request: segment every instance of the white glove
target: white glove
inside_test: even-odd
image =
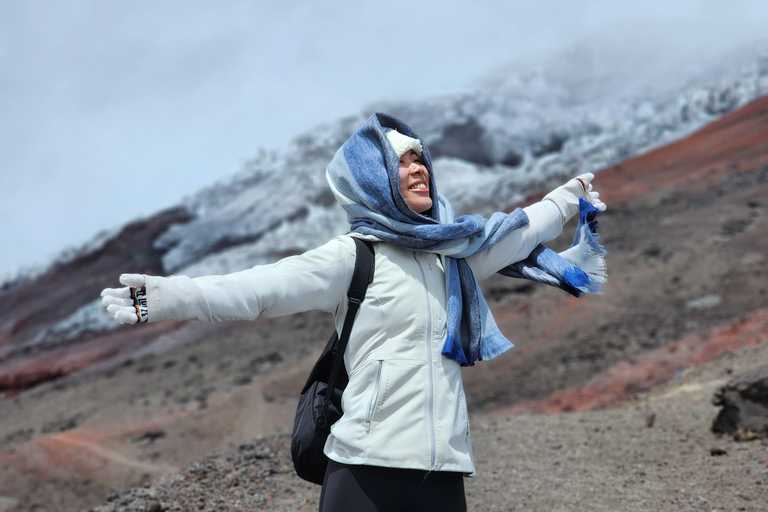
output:
[[[135,324],[141,322],[147,322],[148,318],[146,291],[146,279],[144,275],[138,274],[122,274],[118,280],[127,287],[122,288],[106,288],[101,293],[102,299],[102,303],[106,308],[107,312],[113,316],[117,322],[124,324]]]
[[[594,174],[590,173],[585,173],[571,180],[547,194],[544,198],[554,202],[560,211],[564,224],[579,211],[579,198],[583,197],[600,211],[606,211],[606,205],[599,198],[599,193],[593,191],[591,182],[594,178]]]

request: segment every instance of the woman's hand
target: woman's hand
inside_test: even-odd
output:
[[[579,198],[583,197],[599,210],[605,211],[606,206],[599,198],[599,193],[593,190],[591,182],[594,178],[594,174],[590,173],[585,173],[569,181],[565,184],[555,189],[543,198],[554,202],[559,209],[563,218],[564,223],[579,211]]]
[[[119,279],[120,283],[127,285],[123,288],[106,288],[101,293],[102,299],[102,303],[106,308],[107,312],[113,316],[117,322],[124,324],[135,324],[141,322],[147,322],[148,316],[146,294],[146,279],[144,275],[138,274],[122,274]]]

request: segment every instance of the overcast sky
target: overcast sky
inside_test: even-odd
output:
[[[411,100],[458,91],[497,68],[515,61],[542,59],[586,39],[602,38],[626,50],[625,66],[647,45],[664,48],[668,55],[688,55],[701,58],[765,36],[768,25],[768,1],[697,1],[693,0],[625,2],[611,0],[571,1],[399,1],[244,1],[30,0],[0,2],[0,277],[20,266],[42,263],[68,245],[79,245],[99,231],[177,203],[183,196],[235,171],[261,148],[281,150],[292,137],[317,124],[361,111],[368,104],[383,100]],[[649,66],[647,57],[638,66]]]

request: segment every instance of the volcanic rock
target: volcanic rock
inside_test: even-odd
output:
[[[725,434],[732,435],[736,441],[762,438],[768,438],[768,364],[745,375],[733,379],[725,385],[718,389],[713,398],[713,404],[722,407],[712,425],[712,431],[717,434]]]

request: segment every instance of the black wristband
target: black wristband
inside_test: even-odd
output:
[[[143,286],[139,288],[130,287],[131,294],[139,321],[139,323],[146,323],[148,320],[148,310],[146,288],[147,287]]]

